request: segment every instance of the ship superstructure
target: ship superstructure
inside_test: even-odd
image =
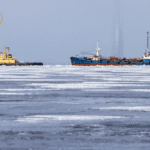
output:
[[[146,64],[150,64],[150,59],[149,46],[149,32],[147,32],[147,49],[146,49],[144,54],[143,55],[143,62]]]
[[[7,47],[7,54],[6,52],[6,48],[4,43],[4,52],[0,52],[0,64],[6,64],[4,63],[11,64],[15,64],[16,63],[16,59],[14,58],[12,58],[12,56],[13,55],[9,54],[10,49],[9,51],[9,47]]]
[[[99,48],[98,49],[98,45],[99,39],[97,42],[96,54],[95,56],[91,55],[89,57],[85,56],[87,57],[71,57],[70,60],[71,58],[71,63],[72,65],[83,66],[95,66],[100,65],[107,66],[112,65],[116,66],[133,65],[150,65],[150,53],[148,52],[149,46],[149,32],[147,32],[147,51],[143,54],[143,58],[131,58],[133,59],[126,58],[122,58],[122,59],[112,56],[109,57],[109,59],[101,58],[103,57],[99,56],[99,52],[102,50]]]

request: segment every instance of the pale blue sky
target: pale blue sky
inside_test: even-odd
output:
[[[0,4],[0,12],[3,16],[3,22],[0,26],[0,51],[4,51],[3,50],[4,41],[10,48],[10,53],[20,61],[41,61],[45,64],[70,64],[70,57],[80,53],[82,51],[86,51],[93,50],[96,46],[96,41],[100,39],[99,46],[101,49],[101,55],[106,56],[111,56],[112,42],[113,16],[115,5],[115,0],[2,0]],[[146,47],[146,33],[149,29],[150,32],[150,0],[121,0],[121,8],[123,19],[124,48],[124,57],[142,57],[143,51]],[[96,54],[96,51],[93,52]]]

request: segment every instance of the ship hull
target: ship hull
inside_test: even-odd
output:
[[[135,64],[122,64],[124,65],[118,64],[77,64],[73,63],[70,65],[75,66],[133,66]],[[136,66],[140,66],[144,64],[138,64],[140,65],[136,65]],[[147,65],[146,63],[145,65]]]
[[[72,63],[73,66],[119,66],[119,64],[80,64]]]
[[[0,63],[0,66],[43,66],[43,63],[39,62],[40,63],[36,62],[32,63],[27,62],[29,63],[22,63],[18,62],[20,63]]]
[[[145,61],[143,60],[136,60],[132,59],[128,60],[122,59],[118,59],[117,61],[111,60],[113,59],[108,59],[94,60],[86,58],[71,57],[70,60],[71,58],[71,64],[74,66],[130,66],[134,65],[137,66],[146,65],[150,65],[150,63],[145,63]]]
[[[150,64],[150,59],[145,59],[142,61],[146,64]]]

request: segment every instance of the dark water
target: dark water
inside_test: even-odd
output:
[[[150,150],[150,67],[83,67],[61,66],[44,66],[42,67],[1,67],[0,78],[0,144],[0,150],[50,150],[121,150],[131,149],[134,150]]]

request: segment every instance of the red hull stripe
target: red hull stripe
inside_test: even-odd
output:
[[[78,64],[72,63],[73,66],[132,66],[132,64],[127,64],[123,65],[117,64]],[[138,66],[138,65],[137,64],[137,66]]]

